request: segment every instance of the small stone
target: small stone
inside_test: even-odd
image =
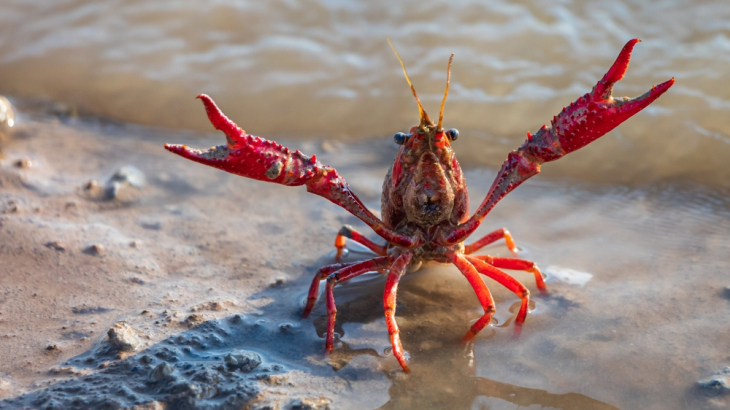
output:
[[[25,158],[15,161],[14,165],[18,168],[30,168],[34,165],[33,164],[32,160],[28,158]]]
[[[175,368],[166,362],[162,362],[151,371],[149,378],[152,382],[156,382],[168,376],[174,372]]]
[[[51,249],[62,252],[66,250],[66,246],[63,242],[59,241],[52,241],[47,243],[44,245],[50,249]]]
[[[107,252],[106,251],[103,245],[99,244],[93,244],[85,248],[83,252],[90,255],[99,256],[103,255]]]
[[[146,310],[143,310],[140,314],[144,315],[152,313],[149,311],[151,310],[144,309]]]
[[[137,332],[125,322],[122,321],[115,324],[107,333],[109,337],[109,343],[120,351],[133,351],[136,349],[140,342],[137,336]]]
[[[730,298],[730,286],[726,286],[723,291],[723,293],[726,298]]]
[[[50,344],[52,345],[48,345],[46,348],[47,351],[56,351],[60,350],[58,346],[55,344]]]
[[[130,242],[129,246],[136,249],[140,249],[142,246],[142,241],[138,240],[134,240]]]
[[[229,369],[239,369],[243,372],[251,372],[263,362],[261,358],[257,353],[240,350],[236,350],[225,356],[224,360]]]
[[[143,285],[145,284],[145,282],[144,280],[140,278],[135,276],[130,279],[131,282],[136,284]]]
[[[730,393],[730,367],[725,367],[724,369],[717,373],[713,375],[708,379],[697,381],[698,385],[703,388],[717,393]]]
[[[93,179],[89,181],[83,186],[84,190],[93,190],[99,188],[99,184],[97,180],[93,180]]]
[[[279,274],[274,278],[272,284],[271,282],[270,286],[275,287],[281,286],[282,285],[288,281],[288,276],[284,274]]]

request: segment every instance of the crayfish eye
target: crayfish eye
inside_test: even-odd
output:
[[[459,131],[457,129],[453,128],[446,131],[446,135],[448,136],[451,141],[453,141],[457,140],[459,135]]]
[[[395,142],[399,145],[403,145],[406,141],[408,137],[408,135],[404,133],[400,132],[399,132],[395,134],[394,137]]]

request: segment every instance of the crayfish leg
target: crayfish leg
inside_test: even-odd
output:
[[[454,253],[447,255],[466,278],[474,290],[478,298],[480,303],[484,309],[484,313],[469,329],[462,339],[463,342],[467,342],[474,338],[483,328],[491,322],[492,317],[496,310],[494,302],[489,289],[483,281],[474,265],[463,255]]]
[[[384,306],[386,325],[390,337],[394,355],[405,372],[410,372],[407,363],[400,339],[399,334],[399,330],[395,319],[397,290],[400,279],[406,271],[406,268],[412,258],[413,254],[408,252],[400,255],[391,267],[386,282],[384,294]]]
[[[504,238],[507,248],[511,251],[513,255],[517,256],[517,248],[513,238],[509,231],[505,228],[501,228],[490,233],[471,244],[465,245],[464,254],[470,254],[496,241]]]

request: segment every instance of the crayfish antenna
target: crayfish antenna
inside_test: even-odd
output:
[[[407,71],[403,62],[397,51],[391,41],[388,38],[387,40],[389,44],[396,56],[402,68],[405,77],[411,89],[412,93],[416,100],[418,105],[420,120],[420,124],[422,127],[426,125],[433,124],[428,115],[423,108],[419,98],[413,85],[408,76]]]
[[[443,113],[446,99],[448,94],[450,82],[450,75],[452,62],[454,55],[452,52],[449,60],[447,70],[447,75],[445,91],[442,101],[440,109],[439,118],[437,126],[437,131],[442,131]]]

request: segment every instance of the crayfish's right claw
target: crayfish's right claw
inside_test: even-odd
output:
[[[572,103],[551,120],[551,127],[544,125],[534,134],[527,132],[527,139],[522,146],[509,154],[491,188],[487,196],[471,218],[457,227],[440,231],[437,241],[445,245],[451,245],[462,241],[477,229],[481,222],[498,201],[526,180],[540,172],[540,164],[556,160],[571,152],[583,147],[604,135],[653,102],[674,84],[674,78],[651,88],[648,92],[636,98],[613,98],[612,91],[614,84],[622,79],[628,67],[632,49],[640,39],[632,39],[624,46],[616,60],[608,71],[592,90]]]
[[[197,97],[202,100],[205,106],[209,119],[215,128],[225,133],[228,144],[212,147],[206,150],[193,149],[184,145],[172,144],[164,144],[167,150],[194,161],[249,178],[291,186],[303,185],[311,179],[318,173],[324,171],[325,166],[318,162],[314,155],[310,158],[298,151],[293,152],[288,148],[272,141],[248,134],[225,116],[207,95],[202,94]]]

